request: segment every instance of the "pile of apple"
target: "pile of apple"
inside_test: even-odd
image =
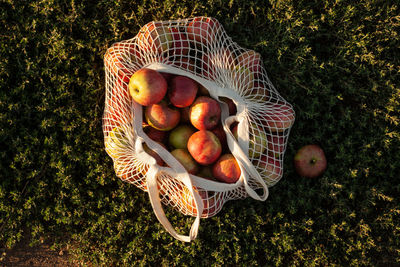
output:
[[[207,89],[189,77],[158,72],[152,69],[142,68],[133,74],[129,82],[129,92],[133,100],[144,107],[144,119],[143,123],[144,131],[151,139],[157,142],[169,151],[182,165],[188,173],[212,180],[227,183],[235,183],[241,175],[241,171],[235,158],[229,151],[226,140],[226,136],[221,123],[221,108],[219,102],[209,96]],[[153,151],[144,144],[144,150],[156,159],[157,165],[164,166],[165,162]],[[226,99],[233,113],[235,112],[233,102]]]

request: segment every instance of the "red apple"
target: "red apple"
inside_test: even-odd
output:
[[[167,133],[165,131],[161,131],[154,128],[150,126],[148,126],[144,128],[144,132],[148,135],[148,137],[157,142],[159,142],[163,143],[165,140]]]
[[[238,60],[239,65],[247,67],[251,72],[261,72],[261,58],[260,54],[252,50],[248,50],[250,51],[246,51],[239,55]]]
[[[193,125],[199,130],[206,130],[213,129],[220,121],[221,109],[217,101],[209,97],[203,96],[199,96],[194,102],[191,106],[190,111],[190,120]]]
[[[146,106],[160,102],[164,97],[167,91],[167,83],[163,76],[158,72],[152,69],[142,68],[134,73],[131,78],[129,84],[129,90],[130,94],[135,101],[141,105]]]
[[[298,150],[294,158],[294,163],[296,171],[300,176],[310,178],[315,178],[323,174],[326,169],[327,165],[327,161],[323,150],[320,146],[313,144],[304,146]]]
[[[173,48],[173,54],[177,56],[187,56],[189,53],[190,46],[189,41],[187,37],[184,32],[178,32],[180,31],[176,28],[171,28],[170,31],[172,32]]]
[[[186,71],[193,72],[195,71],[195,62],[191,59],[187,57],[175,56],[177,57],[173,57],[171,61],[170,59],[167,63],[179,68]]]
[[[217,136],[221,144],[222,148],[222,150],[224,150],[228,149],[226,133],[225,132],[222,125],[220,124],[218,124],[217,127],[216,127],[210,131],[212,132]]]
[[[169,49],[172,44],[172,34],[168,28],[159,22],[150,22],[142,27],[139,32],[137,36],[137,43],[140,49],[147,52],[156,52],[161,54]]]
[[[275,158],[279,158],[283,153],[285,149],[285,137],[276,135],[267,134],[268,152],[269,154],[274,156]]]
[[[148,145],[144,143],[143,146],[143,150],[148,154],[154,158],[155,158],[157,164],[161,166],[164,166],[165,164],[161,157],[153,150],[152,150],[147,146]],[[161,143],[158,142],[159,144],[165,148],[165,146]]]
[[[269,99],[269,90],[267,87],[267,85],[262,82],[255,81],[254,84],[254,86],[249,90],[245,92],[247,100],[248,99],[253,100],[263,103],[267,102]]]
[[[213,166],[213,174],[216,179],[222,182],[229,183],[234,183],[240,178],[241,172],[240,168],[235,158],[232,154],[223,154]]]
[[[203,211],[200,218],[205,218],[209,217],[213,215],[221,209],[223,201],[221,192],[216,193],[208,191],[205,191],[195,188],[192,189],[199,194],[202,200],[203,204]],[[180,204],[176,204],[184,210],[181,211],[185,214],[188,214],[192,216],[197,216],[197,210],[195,201],[194,197],[187,187],[182,187],[184,188],[174,192],[171,196],[172,200],[176,203]]]
[[[235,124],[231,126],[231,131],[233,135],[237,141],[239,140],[238,137],[238,123],[235,123]]]
[[[158,130],[163,131],[168,131],[176,127],[180,120],[180,114],[179,110],[173,107],[169,107],[164,100],[159,103],[150,105],[145,108],[145,115],[147,123],[152,127]]]
[[[189,152],[196,161],[202,165],[208,165],[213,163],[217,160],[220,155],[222,150],[220,142],[216,135],[209,131],[203,130],[199,130],[201,131],[196,132],[189,138],[187,146]]]
[[[190,174],[195,174],[199,171],[199,167],[197,163],[192,157],[187,150],[188,149],[183,149],[179,148],[181,149],[176,149],[172,151],[171,152],[171,153],[183,166]]]
[[[126,83],[128,83],[130,78],[131,77],[133,73],[124,63],[128,61],[129,55],[130,57],[129,52],[131,50],[126,51],[118,49],[119,45],[117,44],[108,49],[104,57],[104,61],[105,63],[106,69],[110,70],[112,74],[117,76],[118,80],[118,81]]]
[[[172,130],[169,136],[169,143],[172,147],[186,149],[187,147],[187,143],[190,137],[196,130],[192,127],[188,125],[181,125],[179,126],[178,126]]]
[[[278,180],[282,177],[283,169],[282,169],[280,160],[276,159],[275,158],[263,155],[260,159],[258,164],[256,168],[259,172],[261,176],[265,176],[268,180],[269,182],[273,182]]]
[[[293,108],[288,104],[275,104],[268,108],[268,109],[264,114],[263,116],[264,120],[264,125],[265,125],[269,128],[271,132],[282,132],[289,128],[293,125],[295,118],[295,114]]]
[[[170,73],[162,72],[159,73],[164,77],[167,82],[167,84],[169,84],[171,80],[175,75]]]
[[[203,85],[199,84],[197,85],[199,85],[198,90],[198,94],[202,96],[210,96],[208,89],[206,89]]]
[[[195,100],[198,89],[197,82],[188,77],[182,76],[176,76],[171,80],[168,95],[171,103],[175,106],[181,108],[190,106],[193,102]]]
[[[196,41],[196,42],[205,44],[210,43],[216,40],[216,34],[223,29],[217,20],[213,18],[201,17],[196,17],[191,21],[187,27],[187,34],[189,39]]]

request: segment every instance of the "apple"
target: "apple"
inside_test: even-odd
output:
[[[217,180],[213,177],[212,168],[211,166],[202,166],[200,170],[197,174],[197,176],[204,178],[208,180],[216,181]]]
[[[154,141],[163,143],[165,141],[167,133],[165,131],[161,131],[154,128],[150,126],[148,126],[144,128],[144,131],[150,139],[154,140]]]
[[[187,143],[191,135],[195,132],[194,128],[188,125],[180,125],[178,126],[172,130],[169,136],[169,143],[172,147],[186,149],[187,147]]]
[[[146,52],[153,52],[161,54],[167,51],[172,45],[172,38],[173,40],[172,34],[168,27],[164,26],[161,22],[150,22],[142,27],[139,32],[137,36],[137,43],[140,49]]]
[[[252,50],[251,50],[243,52],[239,55],[238,60],[239,65],[247,67],[250,71],[254,73],[261,72],[261,58],[260,54]]]
[[[279,158],[283,153],[285,149],[285,137],[276,135],[267,134],[268,152],[269,154],[274,156],[275,158]]]
[[[218,180],[222,182],[229,183],[235,183],[240,178],[241,172],[240,168],[235,158],[232,154],[223,154],[213,166],[213,169],[212,169],[214,177]]]
[[[236,105],[235,104],[232,99],[225,97],[220,97],[220,100],[224,102],[228,105],[229,113],[230,116],[235,115],[237,111]]]
[[[207,130],[212,129],[220,122],[221,110],[218,102],[212,98],[204,96],[199,96],[190,107],[190,120],[193,125],[199,130]]]
[[[295,155],[294,159],[294,163],[296,171],[300,176],[310,178],[315,178],[323,174],[327,167],[327,161],[323,149],[319,146],[315,144],[307,145],[299,149]]]
[[[133,73],[124,63],[129,61],[130,56],[135,52],[134,48],[131,45],[127,44],[126,47],[121,43],[117,43],[110,47],[107,51],[104,57],[105,67],[110,70],[112,74],[117,75],[118,81],[128,83],[130,78]]]
[[[217,39],[215,39],[217,33],[222,30],[222,27],[217,20],[213,18],[201,17],[195,17],[189,24],[186,29],[188,38],[196,42],[204,44],[209,44]]]
[[[280,160],[276,159],[275,158],[263,155],[260,159],[258,165],[256,165],[256,168],[259,172],[261,176],[265,176],[268,180],[269,182],[273,182],[279,180],[282,176],[283,171]]]
[[[187,146],[189,152],[196,161],[202,165],[208,165],[214,163],[219,157],[221,153],[222,149],[221,144],[217,136],[211,132],[205,130],[201,130],[196,132],[189,138]]]
[[[200,218],[205,218],[210,217],[220,210],[222,206],[223,201],[221,193],[215,193],[198,189],[194,187],[193,190],[199,194],[203,203],[203,211]],[[181,211],[185,214],[188,214],[192,216],[197,216],[197,210],[195,201],[194,197],[187,187],[183,187],[183,188],[173,193],[171,197],[175,203],[184,210]]]
[[[129,141],[124,131],[121,127],[116,127],[111,130],[105,139],[105,146],[106,150],[113,158],[116,157],[120,156],[122,154],[126,153],[126,149],[127,149],[129,145]]]
[[[155,158],[156,162],[159,166],[164,166],[165,164],[161,157],[155,151],[150,149],[147,145],[148,144],[143,143],[143,150],[148,154],[154,158]],[[159,144],[165,148],[167,148],[162,143],[158,142],[157,143]]]
[[[169,84],[171,80],[175,75],[170,73],[162,72],[159,73],[164,77],[165,81],[166,79],[167,84]]]
[[[246,96],[246,98],[251,100],[255,100],[259,102],[264,103],[268,101],[269,99],[269,90],[265,84],[261,82],[257,81],[255,81],[254,84],[254,86],[249,90],[245,92]]]
[[[226,134],[223,128],[222,124],[218,124],[214,129],[210,130],[212,132],[217,136],[221,144],[222,150],[226,150],[228,147],[227,143],[227,139]]]
[[[187,37],[184,32],[178,32],[180,31],[176,28],[171,28],[170,30],[172,34],[173,46],[173,54],[179,56],[186,56],[189,54],[190,46],[189,41]]]
[[[253,72],[250,71],[250,69],[244,66],[237,65],[231,70],[232,74],[232,78],[235,82],[236,87],[240,90],[243,91],[247,91],[252,89],[254,84],[254,76]]]
[[[166,94],[167,90],[167,83],[164,77],[158,72],[152,69],[142,68],[134,73],[131,78],[129,84],[129,90],[130,94],[135,101],[141,105],[146,106],[160,102]]]
[[[197,82],[188,77],[182,76],[176,76],[171,80],[168,94],[170,102],[176,107],[182,108],[190,106],[193,102],[195,100],[198,89]]]
[[[167,63],[179,68],[186,71],[193,72],[195,71],[195,63],[192,59],[187,57],[176,56],[171,58],[173,59],[171,61],[170,59]]]
[[[231,131],[233,136],[234,136],[237,141],[239,140],[238,137],[238,123],[234,123],[231,127]]]
[[[264,121],[264,125],[268,127],[269,128],[271,132],[284,132],[284,131],[292,126],[294,122],[295,118],[295,114],[293,108],[288,104],[275,104],[271,106],[269,106],[267,111],[263,114]]]
[[[186,149],[178,148],[180,149],[175,149],[171,151],[172,156],[174,156],[183,166],[190,174],[195,174],[199,171],[199,167],[197,163],[192,157],[190,153]]]
[[[267,148],[267,137],[262,128],[260,127],[256,124],[250,124],[249,131],[250,129],[249,140],[249,157],[252,158],[257,158],[261,156]]]
[[[145,107],[145,117],[148,124],[152,127],[158,130],[163,131],[169,131],[177,126],[180,120],[180,114],[179,110],[173,107],[168,106],[166,101],[163,100],[157,104],[153,104],[149,106]]]
[[[215,78],[215,74],[216,70],[215,65],[211,62],[210,57],[208,54],[203,54],[202,57],[200,64],[202,70],[200,74],[202,74],[205,78],[214,80],[213,79]]]

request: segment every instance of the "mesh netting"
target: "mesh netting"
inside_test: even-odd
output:
[[[263,201],[268,196],[268,187],[275,185],[281,179],[283,171],[283,160],[290,129],[293,124],[295,116],[292,106],[281,97],[267,77],[260,54],[253,51],[242,48],[232,41],[218,21],[212,18],[198,17],[190,19],[158,22],[151,22],[142,27],[134,38],[116,43],[105,54],[106,90],[106,99],[103,126],[106,151],[113,159],[116,175],[123,180],[135,185],[144,191],[148,190],[147,178],[149,169],[155,164],[143,155],[147,155],[157,160],[157,170],[156,174],[157,188],[162,203],[173,207],[185,215],[198,216],[199,210],[193,194],[198,194],[203,202],[203,209],[200,215],[204,218],[213,216],[219,212],[224,204],[229,200],[245,198],[250,195],[256,199],[258,189],[264,189]],[[188,189],[188,183],[182,180],[168,151],[152,143],[143,129],[147,127],[143,121],[143,112],[130,96],[128,86],[130,78],[136,71],[144,67],[154,69],[161,72],[187,76],[194,80],[221,104],[222,112],[221,118],[230,151],[238,161],[242,173],[239,181],[234,184],[226,184],[209,180],[190,174],[192,188]]]

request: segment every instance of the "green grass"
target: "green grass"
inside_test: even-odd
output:
[[[0,2],[0,89],[0,246],[12,247],[25,235],[30,235],[33,244],[50,237],[58,245],[72,244],[71,253],[77,258],[103,265],[212,265],[377,265],[400,264],[400,123],[399,52],[400,11],[396,1],[272,1],[267,4],[263,1],[145,1],[137,5],[132,1],[57,1],[8,1]],[[270,190],[268,201],[260,202],[250,199],[228,202],[217,216],[202,220],[198,238],[189,244],[174,240],[163,228],[154,215],[146,193],[118,179],[113,171],[112,160],[105,152],[101,124],[105,96],[104,53],[112,43],[133,37],[142,25],[150,21],[183,18],[198,15],[212,16],[218,19],[232,38],[240,45],[261,53],[269,78],[283,97],[293,104],[297,117],[289,139],[284,168],[284,178]],[[297,176],[291,161],[297,149],[308,143],[318,143],[324,148],[329,162],[328,169],[320,179],[308,180]],[[179,231],[187,233],[193,219],[168,210],[167,215]]]

